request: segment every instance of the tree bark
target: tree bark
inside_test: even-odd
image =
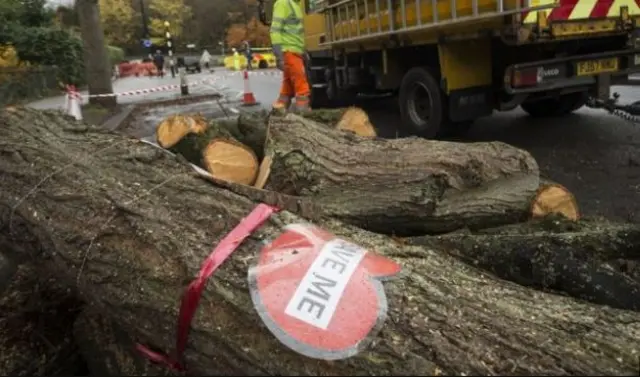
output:
[[[336,218],[376,232],[402,234],[440,233],[466,227],[474,229],[512,223],[525,220],[530,214],[531,201],[539,185],[539,173],[537,163],[528,152],[499,142],[485,143],[455,143],[411,138],[390,140],[358,138],[289,113],[286,117],[271,116],[267,152],[274,157],[266,189],[298,196],[311,196],[319,206]]]
[[[111,63],[107,52],[103,30],[100,18],[100,12],[98,0],[77,0],[76,5],[79,19],[81,35],[83,43],[84,63],[87,83],[89,90],[89,95],[108,94],[113,94],[113,89],[111,78],[112,74]],[[94,104],[98,104],[110,108],[116,106],[117,101],[115,96],[107,97],[90,97],[89,103]]]
[[[80,314],[74,325],[74,337],[79,347],[79,351],[87,364],[88,368],[94,377],[105,376],[178,376],[183,374],[156,364],[149,363],[137,353],[134,341],[127,332],[111,319],[94,308],[85,308]]]
[[[22,109],[0,114],[0,244],[7,245],[9,253],[32,253],[78,289],[85,301],[124,330],[135,341],[169,351],[174,343],[174,330],[181,294],[213,246],[255,206],[254,202],[205,181],[194,174],[191,167],[153,146],[91,127],[77,125],[56,113]],[[402,278],[384,283],[389,310],[387,320],[369,347],[350,359],[330,362],[303,357],[280,344],[264,325],[252,305],[247,282],[247,270],[264,242],[280,233],[283,225],[303,221],[287,210],[274,215],[227,260],[208,283],[192,326],[185,359],[191,374],[305,375],[498,374],[629,374],[637,372],[637,351],[640,347],[640,313],[608,308],[536,291],[496,279],[449,256],[446,249],[397,245],[386,238],[330,219],[318,225],[399,263],[409,272]]]
[[[502,278],[516,282],[522,285],[562,293],[599,304],[623,309],[640,311],[640,280],[631,273],[614,269],[610,264],[617,260],[640,261],[640,226],[633,224],[617,224],[602,220],[586,220],[575,222],[552,216],[538,221],[485,230],[476,233],[464,232],[433,237],[416,237],[408,239],[409,244],[440,248],[471,265],[483,268]]]
[[[84,375],[83,365],[72,335],[72,327],[78,311],[80,303],[63,287],[49,275],[43,273],[36,263],[25,263],[19,267],[6,288],[0,295],[0,376],[59,376]]]

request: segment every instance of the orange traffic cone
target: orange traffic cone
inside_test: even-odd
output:
[[[250,88],[248,71],[246,69],[244,72],[244,90],[243,101],[242,106],[255,106],[260,104],[256,101],[256,100],[254,95]]]

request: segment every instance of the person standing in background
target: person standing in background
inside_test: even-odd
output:
[[[239,56],[240,56],[236,48],[234,48],[232,49],[233,55],[234,69],[238,71],[242,68],[241,67]]]
[[[157,72],[157,76],[160,77],[164,77],[164,66],[165,60],[163,55],[160,50],[157,50],[156,53],[153,58],[154,65],[156,66]]]
[[[248,40],[246,40],[243,42],[243,46],[245,55],[247,62],[247,68],[248,70],[252,70],[252,59],[253,57],[250,45]]]

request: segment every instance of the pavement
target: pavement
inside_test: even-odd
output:
[[[113,84],[114,93],[118,94],[118,103],[124,105],[181,98],[180,89],[174,89],[143,94],[128,94],[137,90],[146,90],[169,85],[179,85],[180,81],[178,77],[173,78],[169,75],[163,78],[153,77],[129,77],[116,80]],[[206,80],[207,82],[190,87],[189,91],[191,95],[220,93],[224,95],[227,101],[237,101],[243,93],[244,82],[242,73],[227,70],[223,68],[217,68],[213,73],[205,72],[187,75],[187,79],[190,84]],[[256,95],[264,103],[270,104],[275,100],[279,86],[280,74],[278,70],[260,70],[251,75],[250,85]],[[63,109],[65,104],[65,96],[61,95],[33,102],[28,105],[38,109]],[[87,102],[86,97],[89,93],[82,91],[83,103]]]
[[[497,113],[490,117],[479,119],[462,142],[487,141],[501,141],[526,149],[537,159],[544,177],[564,185],[575,194],[583,213],[589,215],[600,215],[620,220],[640,222],[640,124],[625,120],[601,110],[582,108],[574,114],[562,118],[532,119],[519,109],[507,112]],[[192,87],[189,91],[193,94],[222,93],[226,109],[232,112],[251,111],[238,106],[244,83],[242,75],[222,69],[217,69],[214,73],[205,72],[188,76],[190,83],[207,78],[214,82]],[[177,112],[200,112],[206,115],[220,112],[220,106],[213,101],[185,105],[161,107],[148,111],[138,120],[144,124],[137,136],[145,138],[152,135],[156,124],[167,115]],[[408,136],[399,126],[399,116],[392,105],[380,100],[365,108],[381,136],[390,138]],[[250,87],[263,108],[268,108],[277,96],[280,83],[279,72],[272,70],[257,71],[250,76]],[[114,83],[115,93],[179,83],[179,78],[154,78],[142,77],[122,79]],[[123,96],[118,98],[119,103],[126,104],[181,97],[178,90],[135,96]],[[621,94],[621,103],[640,101],[640,86],[615,86],[612,91]],[[31,103],[35,108],[61,108],[64,104],[64,96]]]

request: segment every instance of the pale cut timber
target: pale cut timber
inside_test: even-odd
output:
[[[556,183],[543,182],[537,192],[532,202],[531,208],[532,218],[539,218],[544,217],[550,214],[560,214],[571,220],[577,221],[580,218],[578,205],[574,195],[568,189],[561,185]]]
[[[252,185],[255,181],[259,168],[258,161],[253,151],[248,147],[234,140],[230,139],[217,138],[211,141],[204,150],[203,155],[203,160],[205,167],[210,174],[216,178],[235,183],[247,185]]]
[[[272,161],[272,157],[270,155],[266,155],[260,164],[258,175],[255,182],[254,187],[258,189],[263,189],[265,185],[268,180],[271,170]]]
[[[374,127],[370,121],[368,114],[360,108],[356,107],[348,107],[336,125],[336,128],[341,130],[350,131],[361,137],[376,137],[377,135]]]
[[[206,128],[206,122],[202,116],[192,116],[179,114],[175,114],[164,119],[158,126],[156,130],[156,139],[158,144],[164,148],[170,148],[175,145],[187,135],[191,133],[202,133]]]
[[[461,143],[427,140],[420,138],[387,139],[359,137],[289,113],[284,117],[271,116],[269,122],[269,135],[267,151],[273,158],[271,173],[265,189],[290,195],[312,197],[325,214],[364,228],[382,233],[401,235],[412,235],[442,233],[465,227],[475,229],[525,221],[531,217],[531,202],[540,184],[538,164],[528,152],[501,142],[479,143]]]
[[[74,121],[58,113],[23,109],[13,113],[0,113],[0,227],[0,244],[5,252],[42,260],[44,267],[56,273],[72,292],[78,292],[90,307],[113,322],[134,341],[159,350],[171,351],[175,343],[175,325],[182,294],[215,244],[244,218],[257,203],[201,179],[184,161],[150,145]],[[305,220],[285,210],[273,216],[232,254],[209,280],[193,322],[186,352],[186,364],[191,375],[462,375],[629,375],[637,372],[637,351],[640,347],[640,313],[615,309],[529,289],[491,276],[452,257],[440,246],[421,247],[396,245],[387,238],[333,220],[321,221],[318,225],[402,264],[408,270],[403,278],[383,283],[388,303],[387,319],[372,344],[350,359],[328,362],[304,357],[286,348],[267,330],[253,306],[248,287],[247,270],[253,263],[265,240],[277,236],[285,225]],[[104,370],[92,370],[90,375],[104,375]],[[117,357],[104,362],[121,362]]]

